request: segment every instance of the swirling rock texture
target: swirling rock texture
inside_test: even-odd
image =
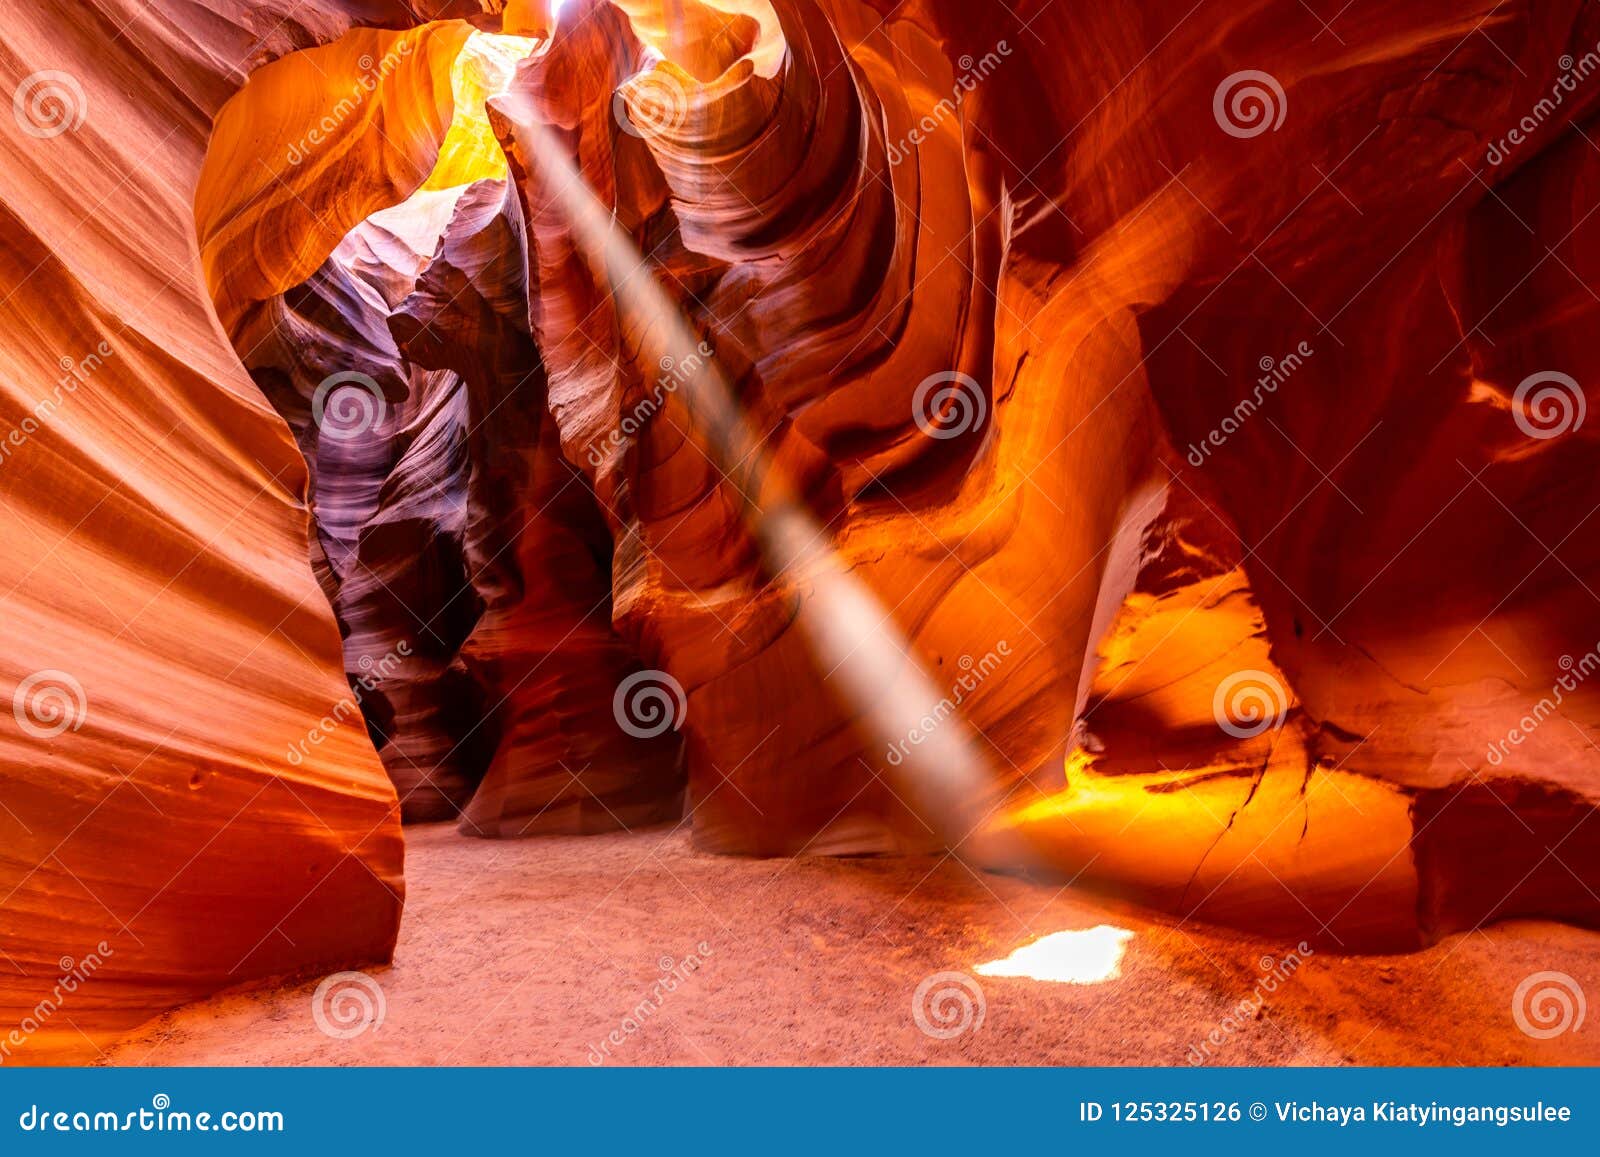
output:
[[[477,713],[459,651],[475,621],[478,609],[465,584],[466,399],[457,375],[419,369],[401,356],[387,330],[388,313],[411,291],[426,257],[454,208],[455,196],[419,193],[398,226],[421,226],[422,233],[409,239],[384,227],[393,209],[357,226],[308,282],[249,310],[235,337],[242,358],[267,397],[288,421],[311,469],[310,503],[316,531],[310,557],[344,636],[345,670],[408,819],[442,818],[472,789]],[[430,607],[426,619],[410,607]]]
[[[1518,163],[1486,168],[1484,156],[1595,42],[1594,12],[1579,4],[1528,12],[1458,5],[1394,16],[1355,4],[1329,50],[1284,47],[1316,21],[1261,3],[1210,22],[1128,5],[1094,12],[1029,4],[1012,20],[959,6],[781,3],[619,6],[632,20],[623,31],[602,5],[569,6],[550,50],[526,62],[504,104],[559,130],[587,183],[609,205],[736,379],[740,399],[852,571],[881,597],[948,698],[928,707],[933,726],[957,703],[997,769],[996,801],[970,849],[980,858],[996,832],[1022,832],[1047,865],[1181,911],[1367,946],[1401,947],[1500,915],[1596,918],[1592,714],[1593,558],[1578,532],[1595,505],[1581,355],[1556,331],[1584,316],[1585,121],[1596,96],[1567,89]],[[861,734],[858,706],[834,700],[793,624],[805,579],[769,580],[721,469],[695,443],[675,397],[640,435],[593,467],[594,487],[618,528],[617,627],[644,655],[688,687],[689,778],[697,841],[715,850],[762,853],[909,850],[934,838],[893,778],[897,747]],[[534,230],[544,348],[569,461],[649,392],[648,342],[586,282],[557,223]],[[539,134],[509,132],[515,170],[537,174]],[[665,59],[640,76],[632,72],[631,29]],[[628,109],[623,132],[596,112],[613,86]],[[1564,375],[1543,400],[1518,384],[1552,368]],[[1054,66],[1084,43],[1106,52],[1079,70]],[[533,176],[529,218],[548,216]]]
[[[465,556],[471,576],[469,591],[484,609],[462,651],[495,729],[477,770],[482,781],[460,812],[462,831],[479,836],[601,831],[677,818],[681,813],[680,743],[668,728],[623,730],[613,710],[613,695],[640,669],[611,628],[610,537],[586,479],[562,457],[549,405],[545,370],[529,329],[527,248],[520,210],[504,181],[482,181],[468,188],[426,272],[388,322],[401,347],[417,364],[454,370],[465,383],[468,410],[465,443],[471,462]]]
[[[226,340],[201,277],[194,211],[214,118],[256,64],[346,32],[355,19],[409,23],[399,5],[108,4],[70,11],[39,4],[7,14],[3,88],[17,97],[4,132],[0,385],[7,442],[1,481],[10,527],[0,551],[7,624],[1,682],[14,707],[0,731],[0,1047],[6,1060],[78,1057],[161,1007],[264,975],[385,958],[393,944],[402,904],[402,848],[395,794],[362,727],[321,722],[349,703],[333,620],[307,561],[304,458]],[[303,87],[300,109],[322,116],[316,88]],[[381,34],[350,48],[349,70]],[[423,30],[418,46],[450,38]]]
[[[1225,139],[1147,140],[1138,200],[1106,206],[1097,167],[1130,157],[1110,142],[1160,116],[1156,109],[1073,106],[1066,119],[1083,127],[1066,157],[1017,114],[995,119],[996,152],[1018,164],[1047,156],[1067,191],[1059,209],[1091,238],[1104,238],[1108,207],[1134,234],[1156,226],[1168,234],[1162,267],[1181,257],[1182,284],[1136,306],[1143,378],[1186,465],[1169,483],[1204,493],[1233,534],[1262,617],[1261,635],[1281,676],[1268,687],[1288,708],[1276,751],[1231,790],[1237,805],[1207,818],[1217,837],[1199,874],[1240,869],[1210,893],[1216,903],[1254,881],[1262,894],[1287,891],[1333,933],[1393,944],[1517,913],[1595,920],[1594,689],[1580,674],[1594,663],[1594,557],[1581,528],[1594,509],[1593,429],[1577,421],[1591,369],[1561,336],[1594,299],[1584,274],[1583,219],[1593,201],[1578,160],[1596,94],[1560,76],[1595,47],[1598,13],[1584,4],[1410,14],[1403,20],[1355,7],[1332,66],[1300,49],[1274,49],[1267,124],[1241,128],[1229,78],[1246,63],[1232,56],[1171,72],[1185,82],[1160,98],[1210,105]],[[1307,896],[1296,863],[1326,813],[1346,878],[1323,903]],[[1231,21],[1227,48],[1296,22],[1266,8]],[[1185,24],[1157,53],[1204,59],[1210,34]],[[1501,163],[1496,144],[1531,114],[1549,131]],[[1298,795],[1273,774],[1287,746],[1306,750]],[[1277,797],[1285,823],[1257,838],[1248,813]],[[1553,414],[1526,385],[1552,372],[1565,378]],[[1195,662],[1189,702],[1204,703],[1220,685]],[[1399,96],[1372,69],[1418,78]],[[1197,661],[1232,641],[1220,629],[1193,652]],[[1554,85],[1565,97],[1552,117],[1538,106]],[[1274,673],[1245,654],[1229,666]],[[1548,218],[1534,204],[1563,205]]]
[[[248,187],[226,193],[217,209],[212,286],[239,351],[315,466],[311,496],[318,537],[311,553],[345,635],[345,668],[409,820],[462,817],[463,829],[476,835],[601,830],[681,815],[677,735],[634,735],[618,727],[612,694],[638,667],[610,629],[609,537],[583,477],[560,459],[546,402],[544,370],[529,331],[527,260],[520,215],[507,199],[506,158],[480,111],[485,94],[508,76],[516,51],[495,38],[472,38],[449,67],[456,117],[430,121],[430,131],[446,130],[429,169],[407,168],[414,194],[357,222],[309,280],[266,298],[260,292],[304,264]],[[385,194],[308,151],[309,189],[294,194],[299,206],[322,195],[369,207]],[[276,117],[295,61],[285,61],[240,95],[220,131]],[[283,274],[236,274],[229,252],[253,232],[252,246],[284,251]],[[363,66],[381,78],[409,56],[403,39]],[[299,142],[287,154],[300,177]],[[390,114],[374,105],[373,123]]]
[[[18,726],[0,738],[4,794],[2,1019],[35,1022],[24,1047],[49,1058],[181,999],[257,975],[386,956],[399,912],[399,816],[455,816],[470,835],[588,831],[687,815],[702,848],[750,855],[948,849],[998,867],[1052,871],[1180,912],[1355,948],[1400,948],[1508,915],[1600,922],[1596,757],[1600,628],[1592,342],[1600,12],[1585,3],[1352,3],[1330,21],[1283,1],[984,6],[945,0],[579,0],[563,5],[118,5],[97,7],[115,37],[39,12],[8,24],[5,83],[20,93],[7,143],[3,389],[11,427],[0,486],[20,527],[3,548]],[[722,367],[769,462],[944,696],[911,734],[877,735],[796,626],[821,589],[807,573],[774,573],[755,522],[773,477],[720,455],[693,403],[700,359]],[[566,207],[557,176],[572,165],[703,344],[674,352]],[[966,727],[993,773],[956,830],[921,804],[906,755],[940,727]],[[105,941],[99,971],[41,1014],[59,971]],[[630,718],[624,688],[655,679],[669,725]],[[497,49],[472,29],[536,38]]]

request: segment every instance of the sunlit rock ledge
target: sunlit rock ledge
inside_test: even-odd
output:
[[[739,855],[895,854],[948,848],[979,866],[1075,881],[1172,913],[1353,951],[1408,949],[1495,918],[1600,919],[1595,727],[1600,708],[1593,341],[1597,86],[1579,81],[1600,40],[1600,15],[1584,3],[1353,5],[1330,44],[1302,6],[1270,0],[1181,17],[1164,6],[761,0],[540,4],[234,3],[112,5],[116,37],[38,4],[7,24],[0,369],[0,488],[13,526],[0,549],[15,727],[0,728],[0,1025],[32,1023],[6,1057],[69,1059],[173,1004],[258,978],[387,959],[403,907],[402,819],[455,819],[464,837],[511,838],[686,821],[701,849]],[[739,428],[705,405],[710,380],[725,384]],[[92,954],[93,983],[56,995]],[[574,214],[569,173],[598,212]]]

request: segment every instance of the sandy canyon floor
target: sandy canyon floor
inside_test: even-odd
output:
[[[119,1065],[590,1064],[591,1049],[618,1031],[608,1064],[1184,1064],[1214,1030],[1225,1043],[1209,1047],[1211,1064],[1600,1064],[1600,1028],[1594,1022],[1544,1041],[1521,1032],[1511,1013],[1517,984],[1536,971],[1561,971],[1593,992],[1600,977],[1600,934],[1544,923],[1506,924],[1454,938],[1407,958],[1312,955],[1269,995],[1262,992],[1265,961],[1291,948],[1145,912],[1074,889],[972,872],[953,858],[742,860],[698,853],[684,831],[667,828],[609,836],[492,842],[460,838],[449,825],[408,830],[406,914],[393,967],[369,970],[384,993],[382,1024],[347,1040],[319,1032],[310,1010],[317,979],[229,993],[157,1018],[109,1049],[101,1063]],[[947,969],[966,973],[1044,934],[1105,924],[1131,931],[1118,977],[1089,985],[981,976],[983,1022],[947,1040],[928,1036],[913,1018],[913,995],[924,978]],[[622,1027],[667,967],[678,967],[704,943],[701,967],[666,995],[635,1032]],[[1265,1001],[1255,1016],[1234,1015],[1260,993]]]

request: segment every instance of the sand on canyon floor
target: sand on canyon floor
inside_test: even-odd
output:
[[[311,1005],[318,978],[230,993],[162,1015],[120,1041],[101,1060],[114,1065],[685,1064],[1186,1064],[1205,1045],[1209,1064],[1479,1064],[1600,1063],[1600,1026],[1590,1022],[1546,1040],[1520,1030],[1511,1007],[1519,983],[1536,972],[1559,972],[1600,994],[1600,934],[1549,923],[1506,924],[1452,938],[1416,955],[1391,957],[1311,955],[1284,980],[1264,983],[1291,947],[1147,912],[1078,890],[972,871],[951,857],[753,860],[698,853],[685,831],[668,828],[601,836],[491,842],[460,837],[448,824],[408,829],[406,911],[393,966],[367,969],[383,993],[382,1023],[345,1040],[320,1031]],[[1090,985],[972,975],[973,969],[1045,934],[1103,925],[1129,930],[1118,977]],[[928,992],[964,982],[973,1010],[967,1030],[944,1039],[922,1031],[912,1006],[919,983],[939,972],[966,972],[971,982],[939,981]],[[959,1027],[963,1005],[953,998],[928,1009],[928,1025]],[[664,966],[676,983],[658,987]]]

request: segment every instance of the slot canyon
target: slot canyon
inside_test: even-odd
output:
[[[0,1064],[1600,1064],[1584,1005],[1600,967],[1600,412],[1600,34],[1593,0],[1116,0],[25,0],[0,27],[0,175],[0,696]]]

